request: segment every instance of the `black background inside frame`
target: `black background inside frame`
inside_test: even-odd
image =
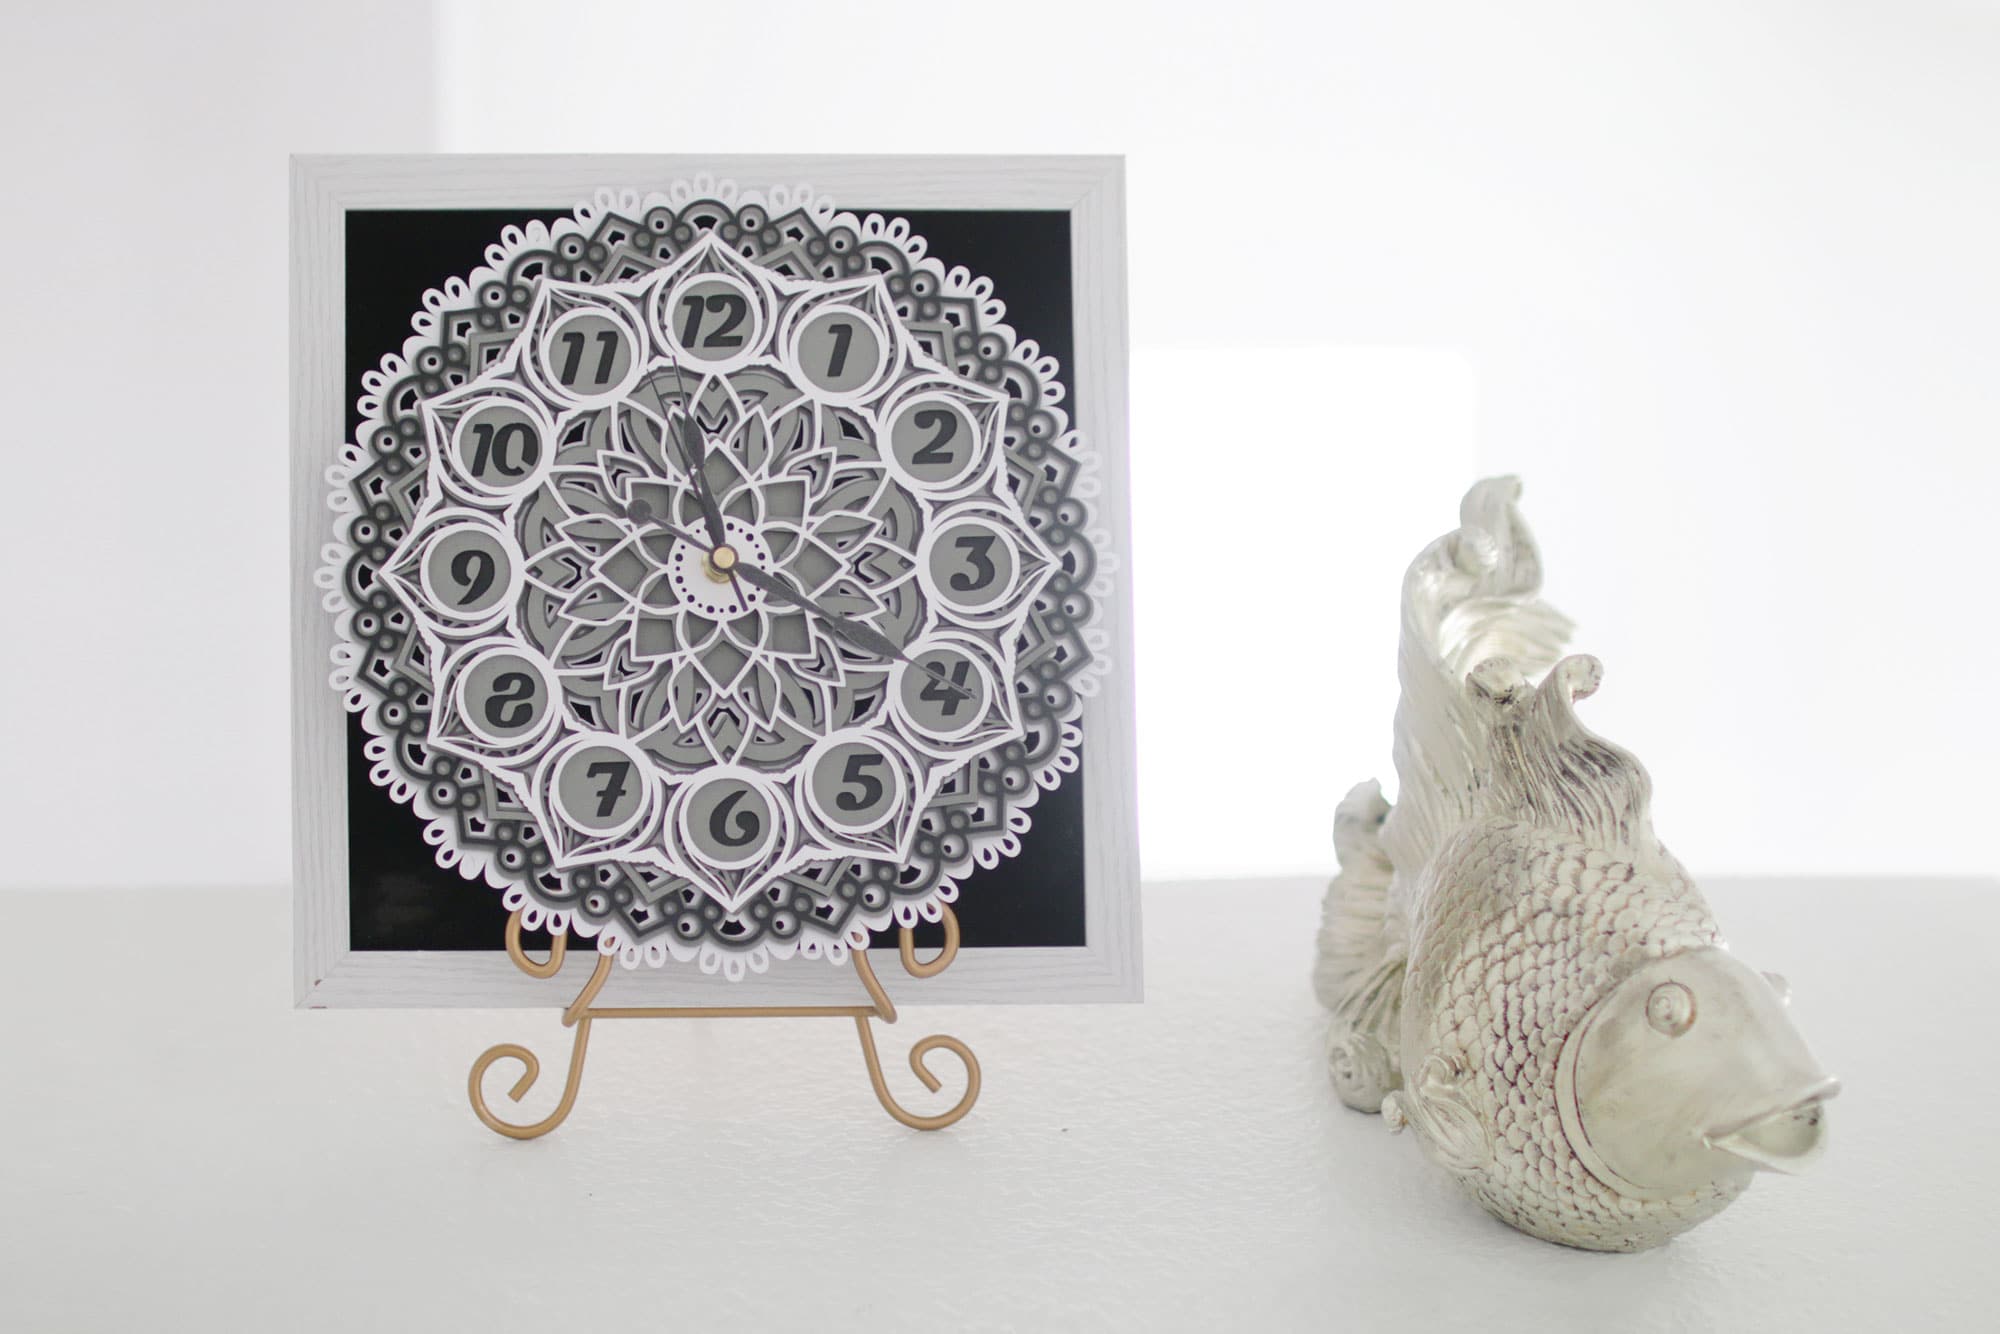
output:
[[[506,913],[494,888],[438,866],[416,815],[369,781],[362,725],[351,714],[346,718],[350,933],[354,950],[501,950]],[[567,218],[567,211],[385,210],[348,212],[346,219],[345,367],[348,410],[346,440],[359,432],[360,376],[389,351],[400,351],[425,291],[483,265],[485,249],[507,225]],[[899,211],[938,259],[990,278],[1016,333],[1057,357],[1069,395],[1075,394],[1069,215],[1063,211]],[[957,910],[966,947],[1084,946],[1083,781],[1072,773],[1055,792],[1042,792],[1019,856],[966,876]],[[928,925],[917,932],[919,945],[935,947],[942,930]],[[543,932],[523,935],[532,949],[546,946]]]

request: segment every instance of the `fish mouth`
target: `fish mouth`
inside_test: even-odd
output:
[[[1822,1078],[1773,1108],[1709,1130],[1702,1138],[1706,1146],[1744,1160],[1754,1168],[1789,1174],[1802,1173],[1823,1155],[1826,1142],[1826,1118],[1824,1104],[1839,1093],[1839,1082],[1832,1078]]]

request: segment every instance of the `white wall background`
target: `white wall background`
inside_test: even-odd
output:
[[[173,5],[73,3],[9,7],[0,48],[0,124],[6,127],[0,318],[1,490],[0,565],[10,576],[0,620],[0,886],[289,881],[287,437],[287,155],[293,151],[429,149],[435,142],[435,24],[425,9],[391,2],[319,6],[178,0]]]
[[[290,151],[1079,151],[1129,154],[1143,850],[1149,875],[1327,869],[1330,806],[1353,780],[1386,769],[1396,575],[1479,472],[1521,472],[1558,599],[1609,671],[1586,716],[1654,769],[1659,829],[1697,871],[1994,872],[1996,610],[1990,521],[2000,470],[2000,17],[1988,4],[1913,3],[1117,4],[493,3],[68,7],[15,14],[0,63],[11,156],[0,376],[10,410],[0,557],[16,577],[0,668],[4,885],[282,881],[287,873],[284,500],[284,155]],[[1243,498],[1300,580],[1244,577],[1189,537],[1222,522],[1203,472],[1219,426],[1268,463],[1269,486]],[[1258,664],[1227,722],[1192,723],[1220,669]],[[1221,614],[1242,637],[1220,646],[1197,627]]]

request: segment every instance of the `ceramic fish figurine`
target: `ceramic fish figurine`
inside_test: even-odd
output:
[[[1340,872],[1327,894],[1314,984],[1334,1016],[1328,1059],[1342,1101],[1412,1131],[1428,1153],[1492,1214],[1537,1237],[1577,1247],[1628,1252],[1656,1245],[1716,1214],[1740,1194],[1758,1169],[1797,1171],[1823,1147],[1826,1101],[1836,1091],[1786,1017],[1784,983],[1732,958],[1700,892],[1650,828],[1648,776],[1632,756],[1583,729],[1572,706],[1597,688],[1601,667],[1592,657],[1562,657],[1569,622],[1539,598],[1540,558],[1514,505],[1519,483],[1505,477],[1477,483],[1462,501],[1460,528],[1427,547],[1405,576],[1394,755],[1400,790],[1392,810],[1373,782],[1351,791],[1335,815]]]

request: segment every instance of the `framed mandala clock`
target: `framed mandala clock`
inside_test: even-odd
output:
[[[1133,1000],[1139,985],[1125,533],[1122,175],[1116,159],[302,158],[293,162],[296,965],[303,1005],[513,1005],[545,1000],[547,977],[586,979],[568,1020],[742,1005],[893,1016],[867,949],[890,938],[931,1001]]]

